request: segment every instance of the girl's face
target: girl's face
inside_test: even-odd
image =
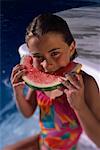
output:
[[[28,42],[28,46],[31,53],[32,53],[34,60],[33,58],[33,63],[34,67],[36,67],[41,70],[45,72],[47,72],[51,73],[56,71],[62,67],[64,67],[70,62],[70,58],[73,54],[75,50],[75,42],[71,42],[73,43],[69,46],[65,43],[63,38],[61,34],[56,33],[52,33],[48,32],[50,33],[45,34],[39,38],[35,37],[35,36],[30,38]]]

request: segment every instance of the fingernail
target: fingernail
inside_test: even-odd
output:
[[[66,78],[65,77],[61,77],[60,78],[62,81],[66,81]]]
[[[26,66],[23,66],[24,69],[26,69]]]
[[[59,82],[60,82],[64,81],[60,78],[58,78]]]

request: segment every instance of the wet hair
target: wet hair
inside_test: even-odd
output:
[[[39,15],[33,19],[33,20],[26,29],[26,33],[25,38],[26,43],[27,43],[29,39],[33,36],[35,36],[39,38],[40,37],[49,32],[58,33],[62,35],[64,39],[64,40],[70,47],[71,43],[75,40],[74,39],[71,33],[67,23],[65,20],[58,16],[53,14],[47,13],[48,14],[43,14]],[[72,61],[77,55],[77,52],[75,49],[75,52],[71,58]]]

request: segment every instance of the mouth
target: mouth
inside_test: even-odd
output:
[[[50,74],[51,74],[51,75],[55,73],[55,71],[47,71],[47,70],[43,72]]]
[[[58,69],[49,70],[45,70],[45,74],[46,73],[53,75],[57,72],[59,72],[57,71],[61,68],[56,68]]]
[[[41,67],[38,69],[42,72],[46,72],[45,73],[53,75],[57,75],[61,72],[63,72],[61,71],[65,68],[64,67],[56,68],[57,69],[48,70],[42,67]]]
[[[62,76],[65,69],[65,67],[61,67],[59,68],[53,72],[52,71],[52,75],[57,75],[57,76],[61,75]],[[51,73],[50,72],[50,74],[51,74]]]

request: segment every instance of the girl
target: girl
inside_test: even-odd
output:
[[[99,111],[100,109],[100,105],[99,90],[96,82],[93,77],[89,75],[82,71],[78,74],[66,74],[67,81],[60,79],[63,84],[65,88],[60,90],[59,88],[55,95],[55,91],[45,92],[39,90],[35,90],[29,89],[27,96],[25,97],[23,93],[24,84],[22,78],[22,77],[28,70],[22,65],[18,64],[13,68],[11,77],[11,81],[16,98],[17,105],[22,113],[25,117],[29,117],[33,115],[38,104],[40,111],[40,123],[41,133],[37,136],[33,138],[29,138],[16,144],[12,146],[9,146],[5,149],[10,150],[73,150],[77,148],[78,140],[83,129],[90,138],[94,141],[97,146],[100,146],[100,115]],[[77,54],[76,49],[76,44],[71,33],[65,20],[64,20],[58,16],[50,14],[44,14],[36,17],[28,27],[27,30],[25,40],[26,38],[26,43],[30,53],[33,55],[33,65],[43,72],[51,73],[56,71],[62,67],[66,66],[75,58]]]

